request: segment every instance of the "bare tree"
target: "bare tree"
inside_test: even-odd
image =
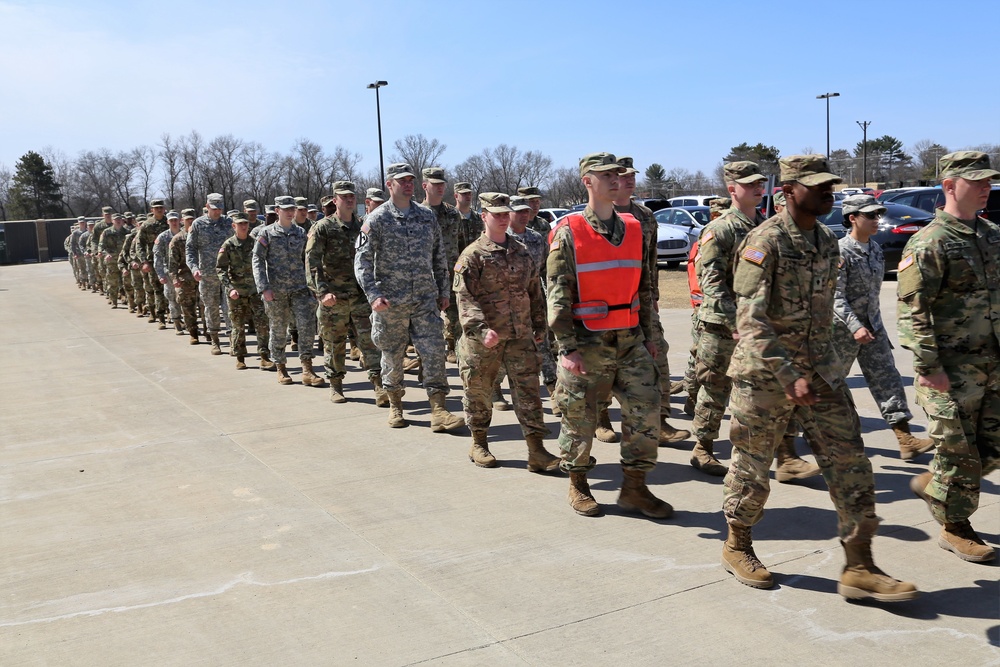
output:
[[[47,145],[40,153],[43,157],[46,163],[52,167],[55,179],[60,185],[60,191],[63,196],[63,205],[67,210],[67,214],[74,216],[89,213],[93,206],[93,199],[83,186],[81,175],[74,162],[65,153]]]
[[[10,198],[10,192],[13,176],[13,172],[5,165],[0,162],[0,220],[7,220],[7,214]]]
[[[148,205],[152,189],[156,176],[157,155],[153,149],[147,146],[140,146],[133,149],[129,154],[131,161],[134,166],[137,189],[141,191],[140,208],[145,209]]]
[[[175,207],[178,185],[182,175],[181,149],[180,142],[173,140],[169,133],[164,133],[161,137],[158,156],[162,167],[162,184],[171,208]]]
[[[517,147],[501,143],[497,148],[483,150],[480,154],[472,156],[455,167],[456,180],[469,181],[477,192],[493,191],[507,193],[515,193],[518,188],[529,185],[536,186],[545,181],[552,172],[552,162],[550,158],[536,151],[521,152]]]
[[[547,185],[547,202],[558,207],[568,207],[578,203],[586,202],[588,198],[586,188],[583,184],[577,168],[559,168],[554,171]]]
[[[390,163],[404,162],[410,165],[415,171],[418,181],[420,178],[423,168],[434,166],[441,166],[440,159],[447,147],[435,139],[428,139],[421,134],[416,135],[408,135],[394,142],[396,153],[391,155],[389,159]]]
[[[286,158],[283,171],[284,175],[284,182],[288,195],[305,197],[311,201],[315,201],[320,197],[326,186],[331,173],[330,160],[325,154],[321,146],[305,138],[300,138],[292,148],[291,154]]]
[[[281,174],[281,169],[284,159],[281,155],[275,152],[269,152],[258,142],[249,142],[244,144],[239,158],[244,177],[242,191],[245,196],[256,201],[262,206],[273,200],[274,197],[284,193],[278,193]]]
[[[202,137],[197,131],[192,131],[187,137],[183,137],[179,140],[180,152],[180,157],[183,173],[185,191],[183,195],[184,200],[196,208],[202,203],[207,192],[200,189],[204,187],[202,155],[204,144]]]
[[[210,142],[205,150],[204,170],[208,180],[206,186],[212,192],[217,192],[223,195],[223,199],[227,206],[236,206],[235,193],[242,175],[242,168],[239,158],[242,151],[243,142],[232,135],[228,134],[217,137]]]
[[[357,171],[357,167],[363,156],[359,153],[352,153],[343,147],[339,145],[335,147],[333,154],[329,158],[329,173],[324,184],[324,191],[333,185],[331,184],[337,180],[349,180],[355,183],[360,175]]]

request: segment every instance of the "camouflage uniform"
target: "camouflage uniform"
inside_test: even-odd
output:
[[[725,479],[723,511],[729,525],[749,527],[760,521],[769,491],[769,468],[791,418],[804,427],[838,514],[839,538],[846,544],[869,542],[877,527],[873,474],[860,433],[860,421],[845,383],[838,373],[839,362],[832,345],[833,302],[840,254],[834,234],[819,221],[811,231],[800,230],[786,209],[750,232],[739,249],[732,288],[738,297],[736,326],[740,336],[728,371],[735,384],[730,401],[733,459]],[[812,406],[796,406],[785,396],[785,388],[801,378],[808,381],[819,402]]]
[[[122,285],[129,307],[130,312],[134,311],[136,306],[135,297],[135,289],[130,268],[132,247],[136,237],[136,229],[133,228],[128,231],[117,259],[117,266],[119,274],[122,276]]]
[[[737,250],[748,234],[764,221],[758,213],[752,221],[733,205],[718,218],[707,225],[700,235],[696,272],[703,297],[698,313],[698,347],[695,356],[696,373],[699,387],[693,422],[693,432],[697,440],[709,442],[717,439],[732,387],[732,382],[727,373],[736,345],[732,335],[736,330],[736,297],[733,286]]]
[[[409,208],[405,213],[395,206],[390,199],[366,216],[355,259],[355,274],[370,304],[380,297],[389,301],[389,308],[381,312],[372,312],[372,339],[382,353],[381,367],[384,387],[389,394],[403,389],[403,361],[408,341],[412,342],[422,360],[425,387],[428,395],[439,394],[447,395],[449,388],[445,372],[445,345],[442,322],[437,300],[449,298],[451,288],[445,250],[440,228],[432,211],[411,201]]]
[[[162,281],[170,315],[174,321],[180,321],[182,314],[177,299],[176,290],[167,271],[167,258],[170,242],[174,234],[169,228],[158,235],[154,243],[153,254],[153,267],[158,279]]]
[[[448,266],[454,266],[462,252],[468,244],[463,245],[463,224],[464,220],[457,208],[449,204],[443,202],[437,206],[425,206],[435,213],[441,230],[441,234]],[[450,348],[454,347],[462,332],[455,293],[453,289],[449,294],[449,306],[444,312],[444,336]]]
[[[363,354],[369,378],[373,380],[381,375],[380,352],[372,341],[371,322],[371,309],[353,271],[357,240],[361,232],[361,222],[356,216],[346,223],[335,214],[316,222],[309,233],[306,248],[306,271],[309,286],[318,301],[326,294],[333,294],[337,299],[332,306],[318,305],[317,313],[324,350],[326,377],[332,380],[341,380],[346,376],[345,365],[346,342],[349,330],[352,324],[357,332],[356,342]]]
[[[206,327],[210,333],[216,334],[221,330],[220,307],[224,318],[228,319],[228,298],[224,296],[216,269],[216,262],[220,248],[225,240],[233,235],[232,220],[224,215],[214,221],[206,215],[197,219],[193,222],[189,231],[185,250],[187,264],[191,271],[201,271],[201,277],[197,287],[205,309]]]
[[[269,289],[273,292],[273,300],[264,304],[270,325],[271,360],[283,366],[286,362],[285,346],[287,341],[289,324],[296,323],[301,341],[313,341],[316,333],[315,300],[308,288],[305,273],[304,253],[307,236],[305,230],[293,223],[287,230],[277,222],[262,228],[253,247],[253,272],[258,292],[262,294]],[[301,345],[298,358],[304,363],[312,360],[312,345]]]
[[[898,328],[901,345],[914,353],[914,368],[917,375],[926,376],[944,371],[951,384],[949,392],[942,392],[916,383],[916,402],[924,408],[930,422],[929,433],[938,446],[931,467],[933,477],[924,492],[929,497],[933,516],[939,523],[959,523],[967,520],[978,509],[981,478],[1000,467],[1000,259],[1000,226],[983,218],[963,221],[939,209],[933,221],[911,237],[904,250],[898,273]]]
[[[133,238],[126,258],[133,287],[135,304],[137,311],[141,313],[145,309],[149,308],[154,304],[147,304],[144,280],[144,275],[141,269],[141,261],[139,255],[139,247],[138,238],[142,223],[138,221],[138,225],[133,231]],[[137,268],[132,268],[133,262]]]
[[[95,284],[95,278],[93,274],[92,260],[92,256],[89,249],[89,240],[92,235],[92,230],[88,229],[87,231],[82,232],[79,241],[83,257],[84,270],[87,288],[93,288]]]
[[[98,253],[96,262],[104,266],[105,286],[107,292],[113,303],[117,304],[121,288],[120,274],[117,269],[117,258],[124,244],[128,231],[123,227],[116,229],[112,226],[107,228],[102,234],[98,244]]]
[[[544,438],[548,431],[544,423],[538,378],[539,366],[534,339],[545,334],[545,304],[536,262],[523,245],[509,237],[504,247],[485,235],[481,236],[462,252],[456,264],[453,285],[458,301],[458,308],[462,331],[458,350],[459,368],[465,390],[463,402],[468,425],[472,431],[489,429],[492,415],[491,397],[496,376],[501,368],[506,369],[514,400],[514,409],[525,437],[534,434]],[[499,343],[490,349],[483,344],[483,336],[490,328],[499,335]]]
[[[264,303],[257,289],[253,273],[253,249],[256,241],[249,237],[241,241],[234,234],[223,242],[217,253],[216,272],[223,291],[227,296],[230,317],[232,322],[230,346],[230,356],[243,357],[247,355],[246,342],[246,324],[252,322],[256,334],[258,352],[269,349],[269,323],[265,310]],[[234,299],[228,294],[233,290],[238,291],[238,298]]]
[[[167,271],[173,282],[178,283],[175,287],[177,301],[183,315],[183,321],[192,339],[197,340],[198,332],[198,291],[197,284],[186,262],[186,251],[187,231],[182,229],[171,238],[168,248],[167,265]]]
[[[78,228],[74,228],[69,237],[70,242],[69,249],[70,258],[77,283],[82,285],[86,283],[86,272],[83,260],[83,251],[80,246],[80,237],[84,232]]]
[[[566,472],[584,473],[593,468],[596,462],[590,455],[596,425],[599,398],[612,392],[621,406],[623,428],[631,432],[631,438],[621,440],[621,465],[627,470],[648,471],[655,467],[659,437],[659,418],[660,394],[658,373],[654,361],[643,343],[653,337],[653,307],[649,271],[642,270],[638,294],[640,303],[639,326],[632,329],[592,331],[573,319],[572,306],[579,301],[573,236],[569,225],[562,225],[554,232],[547,261],[548,291],[548,321],[561,355],[576,350],[581,354],[587,375],[575,376],[560,365],[557,377],[557,401],[562,413],[559,440],[563,461],[560,467]],[[620,245],[625,235],[625,223],[617,212],[607,224],[599,220],[589,206],[582,213],[588,223],[614,245]],[[648,250],[644,234],[643,257]]]
[[[165,316],[167,309],[167,304],[163,286],[159,281],[153,268],[153,247],[158,235],[169,228],[165,216],[158,221],[154,216],[148,219],[139,227],[138,236],[133,245],[140,265],[149,264],[150,271],[141,273],[146,296],[146,302],[149,308],[150,316]]]
[[[880,245],[873,240],[863,245],[848,234],[839,241],[840,261],[834,305],[835,312],[833,338],[834,347],[842,364],[839,373],[844,378],[857,358],[866,381],[883,417],[889,425],[907,423],[911,418],[901,378],[895,364],[888,335],[882,321],[879,301],[884,271],[884,260]],[[857,343],[853,334],[862,328],[866,328],[875,340],[862,346]]]
[[[552,229],[552,225],[545,219],[539,216],[534,216],[527,224],[527,228],[534,230],[546,238]]]
[[[110,222],[103,220],[98,221],[88,241],[88,248],[91,254],[94,278],[97,289],[104,292],[105,262],[99,253],[99,243],[103,232],[112,226]]]
[[[543,236],[534,230],[527,227],[523,234],[517,234],[509,227],[506,233],[524,245],[534,262],[539,274],[539,283],[543,290],[544,297],[546,270],[546,264],[549,246],[547,236]],[[557,369],[550,345],[546,326],[546,334],[537,345],[540,364],[543,380],[547,384],[552,384],[556,382]]]

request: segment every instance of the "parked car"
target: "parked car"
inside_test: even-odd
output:
[[[720,198],[720,195],[688,195],[686,196],[680,196],[671,198],[667,200],[672,207],[685,206],[708,206],[709,201],[716,198]]]
[[[983,212],[983,215],[993,222],[1000,224],[1000,187],[994,185],[991,189],[986,207]]]
[[[664,199],[654,198],[656,199],[635,199],[636,202],[643,205],[652,211],[655,212],[671,206],[670,202]]]
[[[659,210],[654,215],[658,223],[673,225],[683,229],[687,235],[691,244],[698,240],[703,229],[711,219],[710,213],[711,209],[705,206],[687,206],[685,207],[673,207]]]
[[[894,203],[883,203],[887,210],[879,222],[879,230],[870,240],[879,243],[883,251],[886,274],[895,272],[902,255],[902,250],[911,236],[933,219],[934,215],[921,209]],[[825,224],[841,239],[849,231],[843,225],[842,205],[836,204],[830,213],[818,219]]]
[[[538,216],[546,220],[551,224],[561,217],[568,213],[568,209],[562,208],[544,208],[546,209],[539,209]]]
[[[840,192],[845,196],[849,196],[861,194],[867,194],[871,195],[875,192],[872,188],[866,187],[849,187],[847,188],[843,188]]]
[[[588,204],[584,203],[578,204],[572,206],[568,209],[567,213],[578,213],[584,211]]]
[[[657,236],[657,255],[658,263],[665,263],[668,269],[673,269],[679,266],[681,262],[687,260],[691,245],[687,232],[680,226],[663,223],[658,223]]]
[[[942,206],[945,202],[943,189],[937,187],[929,187],[925,188],[913,188],[891,194],[886,196],[884,192],[881,201],[883,204],[888,203],[894,203],[921,209],[933,213],[938,206]]]
[[[877,201],[881,203],[899,193],[909,191],[916,188],[906,187],[908,188],[892,188],[879,191],[875,196]]]

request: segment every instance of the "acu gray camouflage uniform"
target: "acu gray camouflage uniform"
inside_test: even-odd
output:
[[[277,222],[261,228],[253,248],[253,271],[257,289],[261,294],[270,289],[273,293],[273,300],[264,302],[270,326],[271,359],[278,364],[286,364],[285,346],[287,341],[289,324],[296,323],[301,341],[313,341],[316,333],[316,302],[307,285],[304,255],[307,238],[304,230],[293,223],[287,230]],[[312,345],[301,345],[299,352],[300,361],[312,360]]]
[[[171,318],[176,321],[181,320],[181,310],[177,300],[177,293],[168,272],[168,266],[169,244],[174,234],[169,228],[158,235],[154,243],[153,254],[153,265],[156,275],[162,282]]]
[[[228,319],[228,298],[223,295],[222,288],[216,270],[216,264],[219,250],[226,239],[233,235],[232,220],[224,215],[214,221],[206,215],[198,218],[193,222],[189,231],[185,249],[187,266],[193,272],[201,270],[201,277],[198,288],[205,311],[206,326],[211,333],[217,333],[221,330],[220,307],[224,317]]]

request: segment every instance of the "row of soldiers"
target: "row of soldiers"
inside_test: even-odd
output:
[[[658,444],[688,437],[668,424],[670,380],[660,319],[656,314],[656,223],[650,212],[631,199],[636,172],[631,160],[600,152],[581,159],[580,176],[588,192],[588,207],[543,236],[529,228],[531,191],[514,200],[501,193],[481,193],[482,216],[471,214],[471,187],[460,183],[469,213],[443,204],[444,172],[433,168],[423,172],[424,205],[413,200],[416,176],[406,163],[388,167],[386,200],[358,219],[353,184],[342,180],[323,201],[325,218],[307,232],[293,220],[299,207],[292,196],[275,199],[276,222],[251,231],[249,218],[223,216],[221,196],[210,195],[206,215],[193,222],[185,255],[195,281],[203,288],[210,263],[194,237],[207,238],[229,226],[212,268],[229,303],[260,298],[269,321],[270,344],[261,344],[262,323],[255,323],[262,360],[275,364],[281,384],[292,383],[285,366],[286,332],[298,329],[303,383],[322,387],[311,366],[313,336],[320,321],[333,402],[343,402],[343,359],[348,329],[355,327],[379,406],[389,406],[389,426],[407,426],[402,407],[404,360],[410,343],[418,353],[434,431],[454,431],[466,422],[445,409],[448,328],[457,321],[452,338],[465,391],[464,406],[473,439],[468,458],[481,468],[497,465],[487,443],[496,378],[505,370],[528,447],[528,469],[569,473],[569,504],[582,516],[602,513],[585,479],[596,463],[590,448],[612,394],[622,406],[621,460],[624,479],[618,506],[656,519],[672,516],[672,507],[649,492],[644,476],[655,466]],[[838,511],[847,562],[839,590],[846,596],[896,600],[914,597],[916,588],[885,575],[872,564],[870,544],[875,527],[873,478],[860,435],[860,426],[831,342],[839,250],[817,218],[831,209],[833,177],[821,156],[794,156],[782,160],[782,180],[788,208],[764,224],[757,218],[723,264],[735,319],[727,334],[736,344],[721,373],[735,381],[730,407],[734,458],[727,472],[724,511],[731,531],[723,552],[723,566],[748,586],[769,587],[774,581],[753,553],[750,527],[761,517],[774,450],[793,420],[805,430]],[[542,344],[551,337],[559,361],[552,393],[561,418],[559,458],[544,450],[539,374],[550,355]],[[727,186],[734,197],[731,219],[748,216],[739,187],[759,188],[759,170],[752,163],[727,165]],[[946,522],[941,544],[971,561],[967,520],[961,530]],[[703,391],[725,409],[728,396],[714,397],[706,368],[711,351],[699,345],[696,364]],[[918,491],[934,508],[941,484],[936,472],[931,489]],[[245,355],[233,336],[233,355]],[[751,245],[765,229],[771,236]],[[715,239],[702,235],[703,250]],[[234,333],[245,325],[233,318]]]

